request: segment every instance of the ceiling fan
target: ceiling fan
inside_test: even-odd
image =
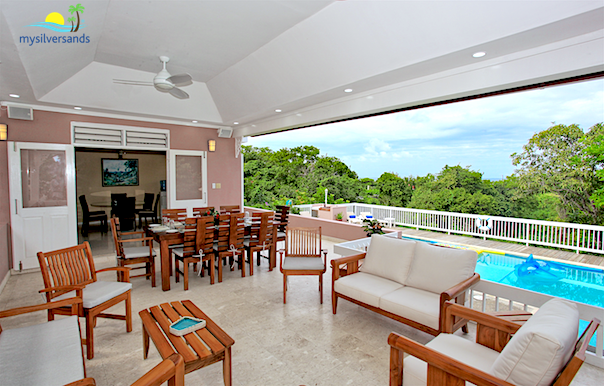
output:
[[[186,86],[192,84],[192,77],[188,74],[183,74],[171,75],[166,69],[166,63],[169,63],[170,58],[166,56],[160,56],[159,58],[164,68],[155,76],[152,82],[113,79],[114,83],[130,85],[153,86],[159,91],[169,93],[173,96],[180,99],[188,99],[189,95],[178,87]]]

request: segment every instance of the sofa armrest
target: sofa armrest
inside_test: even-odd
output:
[[[453,317],[447,322],[446,320],[444,311],[445,303],[452,300],[456,303],[461,304],[465,304],[465,295],[467,290],[480,281],[480,276],[478,273],[474,273],[471,277],[455,285],[444,292],[440,296],[440,330],[443,331],[453,332],[462,327],[464,332],[467,332],[467,320]],[[448,324],[445,327],[445,323],[450,323],[450,325]]]
[[[73,297],[65,299],[59,301],[49,302],[42,304],[37,305],[20,307],[2,311],[0,311],[0,318],[8,317],[38,311],[70,306],[74,307],[82,303],[81,297]]]
[[[94,378],[83,378],[85,379],[78,380],[65,385],[63,386],[96,386],[96,383]]]
[[[388,338],[388,342],[391,347],[390,362],[390,386],[399,386],[402,384],[403,354],[405,352],[427,363],[428,365],[428,386],[457,385],[464,380],[479,386],[511,386],[513,385],[492,375],[465,364],[455,359],[395,333],[391,333]]]
[[[159,385],[169,380],[169,385],[178,386],[184,386],[184,376],[185,374],[184,361],[181,355],[177,354],[173,354],[164,360],[132,384],[130,386],[136,386]]]
[[[360,253],[362,254],[353,255],[331,260],[331,264],[333,277],[333,281],[337,280],[340,276],[344,276],[358,272],[359,261],[365,258],[366,253]],[[340,266],[345,265],[341,272],[340,267]]]
[[[470,320],[487,327],[491,327],[499,332],[509,334],[515,334],[521,325],[498,317],[490,314],[481,312],[449,301],[445,303],[443,314],[445,319],[445,328],[443,332],[451,333],[451,328],[450,328],[455,317],[460,317],[467,321]]]

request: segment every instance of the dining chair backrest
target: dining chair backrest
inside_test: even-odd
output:
[[[86,201],[85,195],[80,195],[79,198],[80,203],[82,208],[82,212],[84,217],[88,217],[90,213],[88,204],[87,203],[87,199]]]
[[[144,197],[143,208],[141,209],[146,210],[153,210],[153,206],[154,200],[155,195],[152,193],[145,193]]]
[[[183,257],[189,257],[197,254],[198,251],[197,246],[197,242],[198,218],[193,217],[189,217],[184,220],[183,246]]]
[[[216,236],[217,244],[217,251],[221,252],[225,251],[229,249],[229,237],[231,216],[229,215],[223,214],[218,216],[217,232],[217,238]]]
[[[193,208],[193,212],[192,213],[193,217],[199,217],[211,215],[214,210],[214,207],[201,207],[199,208]]]
[[[162,219],[166,218],[168,220],[172,220],[177,221],[184,222],[187,217],[187,210],[185,209],[162,209]]]
[[[273,230],[274,212],[253,212],[251,216],[250,237],[250,246],[267,245],[271,243],[273,235]]]
[[[275,217],[275,221],[279,223],[278,227],[278,231],[281,232],[286,232],[288,223],[290,207],[289,206],[285,206],[279,205],[280,206],[276,206]]]
[[[46,288],[80,285],[86,285],[97,281],[96,272],[89,243],[86,240],[83,244],[50,252],[38,252],[37,255],[43,278],[44,286]],[[54,298],[63,294],[71,291],[71,289],[46,292],[47,301],[51,301]]]
[[[161,193],[159,193],[156,195],[155,202],[153,207],[153,211],[155,214],[155,216],[157,216],[159,212],[159,207],[161,199]]]
[[[214,233],[215,228],[214,225],[214,216],[201,216],[203,217],[197,217],[196,249],[198,253],[200,251],[205,255],[213,253]]]
[[[230,213],[230,221],[229,232],[228,245],[229,249],[243,249],[244,245],[245,226],[244,213]]]
[[[239,205],[226,205],[224,206],[220,206],[220,213],[222,214],[241,213],[241,210]]]

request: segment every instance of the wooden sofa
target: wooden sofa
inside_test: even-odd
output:
[[[45,311],[58,308],[71,307],[73,315],[43,323],[4,330],[0,327],[0,382],[3,386],[22,385],[54,385],[83,386],[96,384],[94,378],[86,378],[85,364],[78,313],[78,308],[82,304],[81,291],[78,289],[79,296],[38,305],[22,307],[0,311],[0,319],[40,311]],[[184,386],[184,361],[180,355],[174,354],[159,364],[134,383],[131,386],[142,386],[159,385],[167,381],[171,385]]]
[[[390,386],[425,385],[434,386],[463,385],[466,381],[479,386],[488,385],[508,386],[517,385],[531,386],[544,385],[564,386],[569,385],[585,359],[585,353],[590,340],[600,324],[598,319],[593,320],[577,342],[579,316],[575,303],[555,298],[545,304],[523,325],[448,302],[445,305],[445,333],[439,335],[425,346],[395,333],[391,333],[388,340],[391,347],[390,360]],[[455,317],[477,322],[476,342],[452,333]],[[405,353],[410,354],[403,359]]]
[[[332,311],[336,315],[338,298],[344,299],[433,335],[437,335],[441,331],[444,320],[443,306],[446,301],[453,300],[457,303],[464,304],[466,292],[480,280],[480,276],[474,272],[477,259],[476,251],[439,247],[426,243],[394,238],[373,234],[367,253],[350,256],[332,260]],[[459,319],[455,324],[455,329],[462,327],[466,331],[465,321]]]

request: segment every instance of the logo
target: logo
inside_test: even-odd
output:
[[[83,14],[85,9],[80,3],[69,7],[68,11],[72,16],[67,18],[67,22],[62,14],[58,12],[52,12],[47,15],[44,21],[31,24],[25,27],[38,27],[61,33],[75,33],[85,28],[84,21],[79,14]],[[36,43],[90,43],[90,37],[84,34],[80,36],[48,36],[44,33],[37,36],[20,36],[19,43],[25,43],[31,46]]]

